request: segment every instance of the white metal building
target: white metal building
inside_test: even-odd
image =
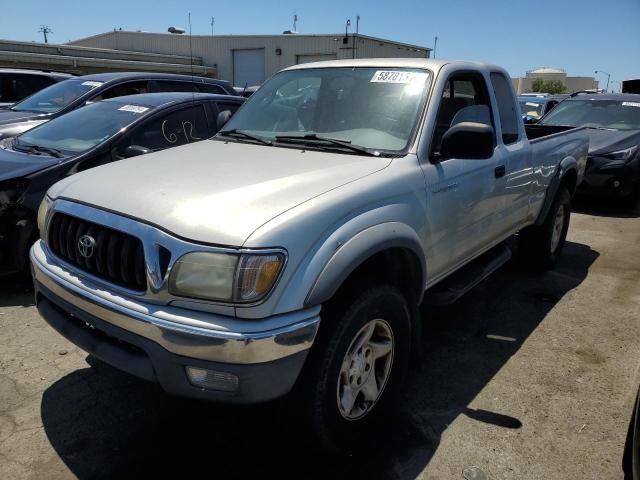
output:
[[[238,35],[194,36],[190,40],[188,35],[123,31],[117,30],[70,42],[71,45],[124,51],[185,56],[192,55],[199,58],[205,67],[215,67],[218,78],[228,80],[237,86],[258,85],[281,69],[296,64],[324,60],[350,58],[401,57],[428,58],[431,52],[430,48],[402,43],[363,35],[325,34]]]
[[[526,72],[526,76],[512,78],[513,85],[518,94],[525,93],[533,91],[533,83],[535,79],[540,78],[546,80],[560,80],[565,86],[568,93],[585,90],[598,89],[598,82],[593,76],[569,76],[565,70],[556,68],[545,67],[534,69]]]

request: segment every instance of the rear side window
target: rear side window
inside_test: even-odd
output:
[[[114,98],[127,95],[133,95],[147,93],[149,92],[148,87],[148,81],[135,81],[133,82],[128,82],[116,85],[107,89],[97,96],[92,98],[91,101],[96,102],[105,99]]]
[[[221,87],[217,85],[204,83],[205,84],[198,84],[198,87],[200,91],[204,93],[219,94],[227,94],[227,92]]]
[[[194,84],[190,82],[186,81],[179,81],[157,80],[153,80],[149,82],[149,92],[192,92],[197,90]]]
[[[5,102],[15,102],[21,100],[38,91],[54,83],[54,80],[47,77],[43,77],[32,75],[17,74],[19,75],[7,75],[0,77],[0,101]]]
[[[519,128],[521,120],[519,116],[519,111],[515,103],[513,96],[513,92],[511,82],[506,79],[504,75],[495,72],[491,74],[491,81],[496,99],[502,130],[502,137],[503,143],[508,144],[518,141],[519,135]]]
[[[119,149],[123,151],[128,145],[137,145],[153,150],[160,150],[206,139],[210,136],[207,118],[202,104],[163,114],[147,123],[138,127],[128,138]]]

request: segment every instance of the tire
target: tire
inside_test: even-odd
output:
[[[411,324],[409,307],[405,298],[395,287],[385,285],[370,288],[327,309],[327,318],[323,318],[321,328],[307,363],[299,386],[305,418],[321,447],[331,453],[352,453],[358,450],[363,440],[372,440],[381,430],[383,420],[394,411],[393,406],[401,389],[408,368],[411,346]],[[373,326],[372,343],[365,343],[365,349],[358,349],[357,345],[364,339]],[[372,403],[372,388],[372,381],[380,393]],[[376,360],[375,356],[385,351],[390,346],[389,352]],[[348,392],[357,391],[354,402]],[[375,344],[377,353],[372,349],[366,349]]]
[[[544,221],[541,225],[536,225],[525,228],[519,234],[519,253],[523,261],[533,270],[543,271],[552,268],[560,258],[565,242],[570,220],[571,204],[571,195],[566,187],[561,186],[556,195]]]
[[[623,462],[624,480],[640,480],[640,419],[638,415],[640,411],[640,391],[634,404],[634,409],[630,423],[624,450]]]
[[[638,179],[632,190],[629,194],[622,198],[623,205],[628,208],[633,209],[637,206],[640,199],[640,179]]]

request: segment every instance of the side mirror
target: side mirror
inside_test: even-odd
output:
[[[125,158],[129,158],[150,153],[151,153],[151,150],[145,147],[138,145],[130,145],[125,149],[124,156]]]
[[[525,115],[524,118],[524,123],[527,124],[533,124],[537,122],[537,120],[536,118],[531,116]]]
[[[468,122],[462,122],[451,127],[443,134],[441,143],[439,159],[455,158],[464,159],[485,159],[489,158],[493,155],[494,145],[494,129],[490,126],[482,123]]]
[[[217,117],[217,130],[221,130],[224,125],[228,122],[232,115],[232,114],[230,110],[224,110],[219,113]]]

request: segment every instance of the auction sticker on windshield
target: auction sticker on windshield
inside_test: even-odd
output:
[[[127,111],[135,113],[142,113],[150,109],[147,107],[140,106],[134,105],[125,105],[117,109],[123,111]]]
[[[370,81],[376,83],[390,83],[405,84],[424,81],[427,77],[428,74],[423,72],[392,71],[376,71]]]
[[[90,86],[94,88],[99,87],[103,84],[103,82],[95,81],[86,81],[81,84],[85,86]]]
[[[629,106],[636,107],[640,107],[640,102],[622,102],[622,106]]]

